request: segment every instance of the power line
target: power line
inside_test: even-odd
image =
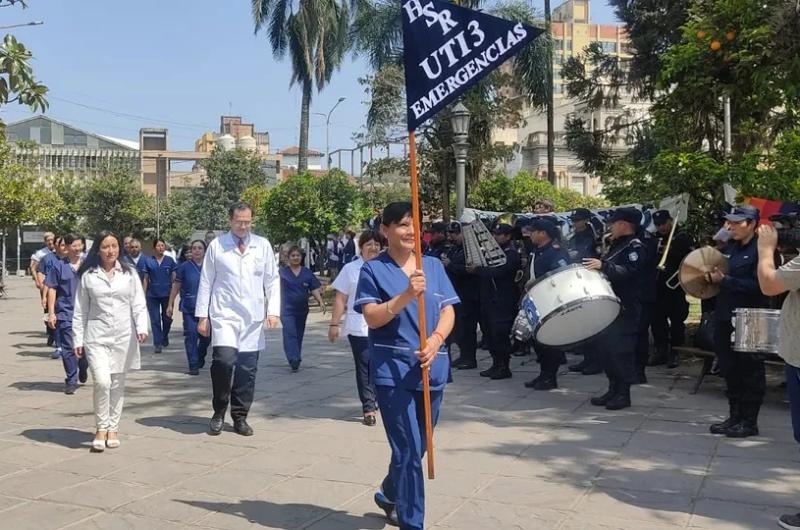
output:
[[[107,113],[119,117],[133,119],[148,122],[153,122],[171,125],[178,127],[207,131],[214,128],[207,125],[179,122],[160,118],[150,117],[134,114],[116,111],[79,102],[55,96],[48,95],[48,98],[95,111]]]

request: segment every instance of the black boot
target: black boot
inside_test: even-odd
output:
[[[499,363],[497,370],[489,376],[491,380],[498,380],[507,379],[512,377],[512,373],[510,369],[510,365],[509,360],[504,360]]]
[[[571,372],[582,372],[584,369],[588,364],[588,363],[585,359],[575,364],[569,366],[568,369]]]
[[[652,355],[650,357],[647,362],[647,366],[657,366],[665,364],[668,362],[668,353],[669,347],[662,345],[656,345],[656,352]]]
[[[482,377],[490,377],[498,370],[499,366],[499,365],[497,361],[493,356],[491,368],[487,369],[488,370],[481,371],[479,375]]]
[[[620,410],[631,406],[630,389],[630,385],[624,384],[618,384],[616,388],[617,392],[615,394],[606,404],[606,409],[611,410]]]
[[[674,348],[670,348],[668,356],[667,364],[667,368],[672,369],[677,368],[680,364],[680,355]]]
[[[729,402],[729,417],[720,423],[712,424],[709,429],[710,433],[715,434],[724,434],[727,430],[741,421],[741,408],[738,402]]]
[[[609,401],[613,398],[616,393],[616,385],[613,380],[609,380],[609,387],[607,392],[603,395],[591,398],[590,403],[595,406],[606,406]]]
[[[752,436],[757,436],[759,432],[757,424],[757,419],[760,408],[760,404],[746,404],[741,407],[742,412],[741,421],[725,430],[725,436],[731,438],[744,438]]]
[[[587,376],[599,374],[603,372],[603,370],[599,363],[594,362],[590,361],[584,367],[581,373]]]

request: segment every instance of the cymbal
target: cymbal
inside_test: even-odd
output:
[[[679,271],[678,278],[681,286],[687,294],[700,299],[707,299],[716,296],[720,290],[720,286],[709,283],[706,279],[706,273],[718,269],[724,273],[728,273],[728,258],[715,248],[707,246],[695,250],[689,253],[682,262]]]

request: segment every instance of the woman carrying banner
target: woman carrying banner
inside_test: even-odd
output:
[[[429,366],[432,425],[436,424],[445,386],[451,378],[449,360],[444,344],[454,325],[454,307],[459,301],[439,259],[423,257],[423,270],[416,270],[414,252],[416,229],[412,220],[412,204],[407,202],[390,203],[383,211],[381,231],[388,241],[388,251],[365,263],[361,271],[354,306],[355,311],[362,313],[369,327],[370,375],[376,386],[378,405],[392,453],[388,473],[375,497],[376,504],[385,511],[391,523],[396,521],[402,529],[422,529],[424,525],[424,479],[421,460],[426,450],[422,384],[422,366]],[[424,295],[427,328],[432,330],[423,351],[416,351],[419,344],[419,324],[417,298]]]

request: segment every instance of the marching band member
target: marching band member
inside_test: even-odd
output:
[[[650,324],[655,346],[655,353],[648,361],[649,366],[661,365],[666,363],[668,368],[676,368],[679,364],[679,354],[672,348],[683,345],[685,338],[685,322],[689,313],[689,304],[682,288],[670,289],[666,284],[677,273],[684,258],[692,250],[693,244],[692,238],[682,230],[676,229],[669,247],[669,252],[663,270],[658,271],[657,292],[657,302],[654,306]],[[667,210],[659,210],[653,214],[653,222],[656,226],[658,241],[659,239],[657,262],[661,261],[675,222]]]
[[[559,229],[555,224],[544,218],[539,218],[530,223],[531,239],[535,246],[534,273],[533,279],[541,277],[549,272],[568,265],[570,261],[567,251],[559,246],[554,240],[558,239]],[[557,373],[563,354],[559,349],[537,344],[536,350],[541,368],[539,377],[525,383],[525,387],[537,390],[549,390],[557,388]]]
[[[361,270],[354,308],[363,315],[369,327],[370,365],[371,379],[376,385],[378,405],[392,453],[388,474],[383,481],[381,490],[375,494],[375,501],[391,521],[396,521],[402,529],[417,530],[424,528],[424,480],[421,460],[425,452],[425,421],[423,413],[422,365],[430,368],[430,390],[432,421],[436,424],[445,386],[451,378],[449,360],[443,346],[454,325],[454,304],[460,302],[439,259],[422,257],[422,270],[416,270],[414,251],[418,228],[413,223],[411,202],[397,202],[388,204],[383,212],[381,231],[388,241],[388,250],[364,264]],[[419,344],[419,326],[417,296],[424,295],[427,330],[432,330],[424,351],[416,351]]]
[[[645,259],[640,265],[639,286],[640,290],[641,312],[637,334],[637,341],[634,359],[634,384],[647,384],[646,368],[650,354],[650,322],[654,307],[658,304],[657,293],[658,263],[656,259],[658,243],[655,237],[645,228],[639,224],[635,235],[644,246],[645,250]]]
[[[717,269],[709,273],[707,280],[721,287],[717,296],[715,311],[714,347],[719,361],[719,367],[726,381],[730,415],[723,422],[711,425],[709,430],[713,434],[723,434],[734,439],[758,435],[757,418],[765,394],[766,378],[764,362],[755,353],[733,352],[731,345],[733,327],[731,319],[736,308],[768,308],[769,301],[760,290],[757,273],[758,255],[758,239],[755,232],[760,218],[760,210],[751,206],[739,206],[725,216],[726,228],[730,231],[731,239],[723,252],[728,256],[729,271],[726,275]]]
[[[613,212],[608,221],[613,239],[611,246],[601,259],[591,258],[584,259],[584,263],[589,270],[601,270],[608,278],[616,295],[620,298],[622,308],[619,316],[597,339],[593,344],[597,347],[602,365],[609,380],[609,388],[605,394],[591,399],[592,405],[605,407],[610,410],[618,410],[631,406],[630,387],[635,381],[634,362],[642,313],[641,286],[642,267],[646,258],[646,250],[642,242],[635,236],[641,221],[641,212],[633,208],[620,208]]]
[[[457,316],[454,333],[456,342],[459,348],[460,355],[458,359],[452,363],[452,367],[462,370],[477,369],[477,331],[481,313],[480,302],[480,290],[475,288],[474,282],[477,278],[474,274],[467,273],[464,239],[460,223],[454,221],[449,228],[449,233],[452,245],[448,254],[442,261],[458,296],[461,301],[455,308]]]

